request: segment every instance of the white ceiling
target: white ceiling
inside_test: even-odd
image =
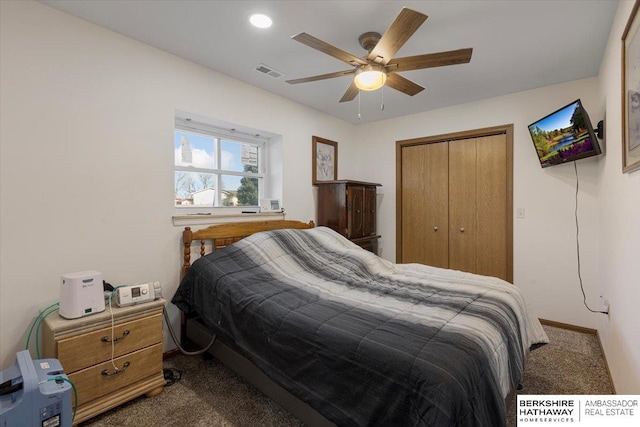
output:
[[[596,0],[408,1],[237,1],[47,0],[43,3],[150,45],[352,123],[362,123],[396,117],[598,75],[601,61],[618,2],[611,0]],[[359,99],[345,103],[338,102],[351,82],[350,76],[295,85],[287,84],[285,80],[350,69],[347,64],[293,40],[290,36],[305,32],[361,58],[366,52],[358,43],[359,34],[369,31],[384,32],[404,5],[430,16],[394,57],[400,57],[473,47],[471,63],[404,72],[403,76],[425,87],[424,91],[411,97],[389,88],[372,92],[363,92],[360,99],[361,119],[357,119]],[[268,14],[273,20],[273,27],[265,30],[254,28],[248,22],[249,15],[256,12]],[[275,80],[254,70],[260,64],[264,64],[285,75]],[[379,109],[384,97],[384,110]]]

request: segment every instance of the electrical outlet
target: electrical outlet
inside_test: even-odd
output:
[[[157,299],[162,297],[162,290],[161,285],[159,281],[158,281],[153,282],[153,283],[155,298]]]

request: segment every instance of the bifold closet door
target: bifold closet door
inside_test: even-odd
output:
[[[477,168],[476,173],[476,208],[478,225],[477,238],[478,239],[476,272],[479,274],[498,277],[509,281],[508,247],[510,238],[507,215],[512,215],[508,194],[507,149],[506,135],[501,134],[477,138],[476,147]]]
[[[415,139],[396,142],[397,186],[397,235],[396,260],[401,263],[413,262],[498,277],[510,282],[513,277],[513,125],[495,127]]]
[[[507,229],[506,225],[507,205],[507,151],[505,134],[450,141],[449,147],[449,268],[507,279]]]
[[[448,209],[449,202],[448,187],[448,167],[449,161],[448,144],[444,142],[403,147],[401,152],[402,172],[401,184],[402,198],[401,214],[402,218],[402,258],[397,262],[406,263],[420,263],[440,267],[447,268],[449,264]]]
[[[476,193],[476,177],[477,173],[476,154],[476,138],[450,141],[449,144],[449,237],[449,268],[470,272],[476,272],[477,258],[476,260],[477,248]]]

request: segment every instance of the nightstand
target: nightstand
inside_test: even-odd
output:
[[[112,300],[113,320],[114,327],[112,335],[112,318],[108,305],[104,312],[72,320],[64,319],[56,313],[46,317],[43,327],[43,358],[56,358],[60,361],[67,376],[75,385],[79,394],[74,425],[144,394],[150,397],[161,393],[165,384],[163,372],[163,346],[162,311],[166,301],[161,298],[155,301],[127,307],[118,307]]]

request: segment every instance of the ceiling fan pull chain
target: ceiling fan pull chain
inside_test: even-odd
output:
[[[361,96],[361,92],[362,91],[358,90],[358,117],[359,121],[361,118],[361,104],[360,100]]]
[[[381,91],[382,102],[381,105],[381,110],[384,111],[384,86],[382,86]]]

